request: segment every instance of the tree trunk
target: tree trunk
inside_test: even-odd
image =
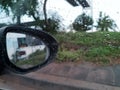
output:
[[[17,16],[17,24],[19,25],[21,22],[21,16],[19,16],[21,15]]]
[[[48,23],[47,14],[46,6],[47,4],[47,0],[44,0],[43,10],[44,14],[45,22],[46,28],[45,26],[46,31],[48,27]]]

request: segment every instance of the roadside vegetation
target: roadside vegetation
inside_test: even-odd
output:
[[[116,64],[120,64],[120,33],[116,32],[101,32],[89,33],[81,32],[78,32],[74,33],[60,33],[55,35],[59,43],[59,51],[56,60],[58,62],[87,62],[91,62],[95,64],[106,65]]]
[[[99,13],[99,17],[97,21],[94,21],[92,17],[84,13],[79,13],[81,14],[77,16],[73,23],[71,23],[69,29],[77,31],[76,33],[60,33],[57,31],[66,30],[66,29],[62,21],[64,21],[63,17],[59,15],[59,13],[58,12],[48,11],[46,7],[47,3],[48,0],[20,0],[1,0],[0,3],[0,8],[2,12],[7,13],[5,14],[9,16],[11,12],[13,16],[12,17],[14,22],[10,23],[16,25],[16,24],[26,26],[28,27],[33,26],[40,28],[45,31],[54,35],[58,41],[59,43],[59,50],[57,58],[57,62],[82,62],[80,61],[91,62],[96,64],[105,65],[116,64],[120,64],[120,32],[114,32],[117,31],[119,29],[115,21],[108,15],[103,12],[101,12]],[[25,24],[21,22],[23,16],[24,16],[26,15],[31,18],[33,18],[33,21],[31,25],[29,24],[32,22],[27,22],[26,25],[23,25]],[[96,28],[97,32],[93,33],[86,33],[86,31],[91,30],[93,27]],[[5,26],[7,24],[1,23],[0,26],[1,27]],[[110,30],[115,31],[113,32],[109,32]]]
[[[115,28],[116,30],[117,26],[114,20],[107,15],[100,12],[98,22],[97,20],[97,25],[95,25],[97,32],[91,33],[84,32],[91,29],[93,25],[93,21],[91,17],[88,16],[83,13],[83,14],[78,16],[75,20],[72,25],[73,25],[73,29],[77,31],[76,33],[59,33],[55,35],[55,36],[59,42],[59,50],[57,58],[57,62],[91,62],[95,64],[104,65],[120,64],[120,32],[115,32]],[[109,32],[110,29],[114,31],[114,32]]]

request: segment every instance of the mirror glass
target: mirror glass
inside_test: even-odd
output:
[[[48,50],[47,46],[40,38],[26,34],[18,33],[8,32],[6,36],[6,44],[8,56],[10,60],[10,62],[11,62],[18,67],[25,69],[27,69],[34,66],[41,64],[48,58],[49,52],[49,48]]]

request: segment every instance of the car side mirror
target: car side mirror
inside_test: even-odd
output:
[[[0,58],[1,56],[0,65],[3,67],[0,67],[4,69],[5,68],[14,72],[20,73],[24,73],[28,72],[41,68],[46,65],[53,61],[57,53],[58,49],[58,44],[56,40],[49,34],[41,30],[40,30],[29,28],[18,26],[6,26],[8,27],[1,28],[0,31]]]

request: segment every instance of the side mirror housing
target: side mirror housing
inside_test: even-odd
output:
[[[5,68],[14,72],[21,73],[25,73],[41,68],[46,65],[52,62],[56,55],[58,50],[58,44],[54,37],[53,37],[49,34],[41,30],[40,30],[29,28],[18,26],[8,26],[0,29],[0,56],[1,58],[0,62],[1,66],[0,69],[1,71]]]

